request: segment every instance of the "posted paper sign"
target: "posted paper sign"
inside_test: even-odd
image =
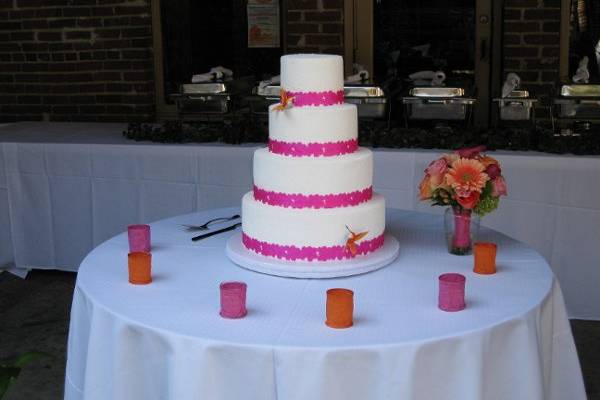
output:
[[[280,47],[280,35],[279,0],[248,0],[247,10],[248,22],[248,47],[252,48],[271,47]]]

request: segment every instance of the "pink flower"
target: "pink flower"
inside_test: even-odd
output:
[[[486,147],[483,145],[473,147],[469,148],[465,148],[456,150],[456,153],[462,158],[466,158],[470,159],[475,158],[482,152],[486,150]]]
[[[448,169],[448,165],[446,160],[443,158],[441,158],[431,162],[425,171],[427,175],[431,177],[432,184],[437,185],[441,184],[444,180],[444,176]]]
[[[506,182],[502,176],[497,176],[492,182],[492,196],[497,197],[504,195],[507,195],[507,187]]]
[[[498,164],[491,164],[486,168],[485,172],[489,177],[490,179],[494,179],[499,176],[501,175],[501,170]]]

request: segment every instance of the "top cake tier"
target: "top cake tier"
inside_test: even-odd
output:
[[[343,70],[343,61],[342,56],[321,54],[295,54],[293,55],[286,55],[281,57],[281,84],[283,89],[288,92],[295,93],[307,93],[311,92],[322,93],[332,92],[335,94],[341,91],[343,96],[344,83]]]

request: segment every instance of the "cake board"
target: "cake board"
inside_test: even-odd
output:
[[[309,262],[305,261],[288,261],[260,255],[249,250],[242,244],[242,232],[237,232],[227,240],[226,253],[230,260],[239,266],[256,272],[283,277],[319,279],[328,278],[343,277],[367,273],[382,268],[395,260],[399,252],[399,244],[397,239],[389,233],[385,235],[384,245],[379,249],[369,254],[346,260],[324,261]]]

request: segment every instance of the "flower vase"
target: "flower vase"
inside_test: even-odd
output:
[[[445,234],[449,253],[457,255],[468,255],[472,253],[472,248],[478,233],[480,220],[478,216],[472,214],[472,210],[466,209],[459,207],[450,207],[445,211],[444,218]]]

